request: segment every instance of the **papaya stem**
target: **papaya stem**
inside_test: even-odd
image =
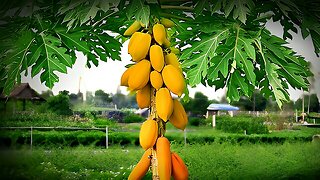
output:
[[[192,19],[188,18],[182,17],[179,16],[167,13],[160,13],[161,16],[168,18],[180,19],[181,20],[188,21]]]
[[[193,7],[184,6],[180,6],[166,5],[161,5],[161,8],[164,9],[177,9],[184,10],[188,10],[192,11],[193,9]]]
[[[159,128],[159,123],[156,110],[156,97],[155,99],[156,93],[156,89],[151,86],[151,100],[150,113],[150,117],[153,119],[157,121]],[[152,179],[154,180],[158,180],[160,179],[158,173],[158,162],[155,149],[153,147],[152,150],[152,156],[151,163]],[[160,127],[158,130],[158,137],[160,132]]]
[[[154,180],[158,180],[160,179],[158,173],[158,162],[156,152],[152,147],[152,156],[151,163],[152,179]]]

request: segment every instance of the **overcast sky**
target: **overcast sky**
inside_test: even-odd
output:
[[[54,94],[58,94],[59,91],[66,90],[72,93],[77,93],[79,90],[79,81],[81,76],[80,91],[85,94],[86,91],[94,91],[101,89],[108,93],[115,94],[118,88],[119,88],[121,75],[126,70],[125,65],[129,64],[131,59],[127,51],[127,41],[123,46],[121,53],[121,57],[122,61],[116,61],[108,60],[108,62],[104,62],[100,61],[98,67],[93,67],[89,69],[85,67],[86,61],[86,57],[81,53],[77,53],[77,59],[72,69],[69,68],[67,74],[58,73],[60,81],[56,83],[52,90]],[[293,41],[289,40],[288,46],[312,63],[311,71],[315,74],[315,79],[313,93],[317,93],[318,97],[320,97],[320,59],[315,55],[313,46],[310,37],[305,40],[302,39],[300,31],[298,35],[293,34]],[[201,84],[195,88],[189,88],[190,96],[193,97],[196,91],[200,91],[210,98],[219,100],[225,93],[225,89],[216,91],[211,87],[205,87]],[[48,89],[45,85],[40,83],[40,74],[31,79],[30,72],[28,77],[22,76],[22,82],[28,82],[31,86],[33,88],[40,93]],[[267,28],[275,35],[282,37],[282,29],[279,23],[267,22]],[[301,96],[302,92],[301,90],[295,90],[290,87],[289,91],[291,99],[296,100]],[[120,87],[121,93],[128,94],[125,87]]]

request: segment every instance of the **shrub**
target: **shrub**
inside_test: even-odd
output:
[[[99,128],[108,126],[109,127],[116,127],[117,125],[118,124],[113,121],[108,119],[99,118],[94,120],[94,124],[96,127],[100,127]]]
[[[216,128],[225,132],[236,133],[243,133],[246,129],[246,133],[249,134],[261,134],[268,133],[268,130],[266,125],[264,125],[264,122],[265,118],[261,117],[232,117],[228,117],[227,116],[220,118],[218,117],[217,119]]]
[[[202,118],[196,117],[190,117],[188,120],[189,124],[193,126],[196,126],[205,125],[205,122],[206,120]]]
[[[129,115],[125,116],[124,121],[126,123],[134,123],[143,122],[145,119],[142,117],[138,115],[131,113],[132,114],[127,114]]]
[[[60,94],[56,96],[49,97],[47,101],[48,109],[57,114],[62,115],[72,115],[71,105],[70,103],[69,96],[64,94]]]

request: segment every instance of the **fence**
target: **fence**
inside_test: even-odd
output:
[[[32,127],[0,127],[0,129],[4,129],[11,130],[21,129],[30,130],[30,147],[32,150],[33,138],[33,130],[66,130],[73,131],[82,130],[86,130],[90,131],[91,130],[96,130],[105,132],[105,136],[106,148],[107,150],[109,147],[109,129],[107,125],[105,128],[88,128],[70,127],[36,127],[30,126]],[[187,143],[187,131],[185,128],[184,133],[184,140],[185,146]],[[124,132],[128,132],[130,131],[126,131]]]
[[[30,126],[32,127],[0,127],[0,129],[7,129],[11,130],[20,129],[30,129],[30,147],[32,150],[33,136],[33,131],[34,129],[41,130],[90,130],[88,131],[93,130],[105,131],[106,137],[105,135],[106,147],[107,150],[109,146],[108,145],[109,141],[108,134],[109,130],[107,126],[105,127],[107,128],[88,128],[70,127],[34,127]]]

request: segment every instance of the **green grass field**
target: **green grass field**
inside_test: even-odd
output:
[[[184,160],[188,167],[190,175],[190,179],[317,179],[320,175],[320,143],[314,142],[308,143],[286,143],[282,145],[257,144],[253,145],[248,144],[244,145],[221,144],[215,143],[208,145],[189,145],[171,144],[171,150],[177,152]],[[35,147],[32,151],[27,147],[20,149],[14,149],[1,150],[0,169],[1,179],[126,179],[134,166],[139,160],[143,152],[142,148],[135,146],[122,147],[118,146],[113,146],[109,149],[104,149],[86,146],[86,147],[79,146],[75,148],[53,148]],[[151,179],[150,171],[144,179]]]
[[[135,165],[139,160],[143,152],[138,140],[141,123],[116,123],[112,120],[83,118],[77,119],[49,114],[32,114],[28,115],[18,115],[0,122],[0,126],[55,126],[78,127],[109,127],[109,149],[104,149],[105,143],[105,131],[75,131],[53,130],[47,131],[33,130],[33,150],[30,149],[30,130],[0,130],[0,141],[0,179],[126,179]],[[184,145],[184,132],[176,129],[168,122],[166,136],[171,142],[171,150],[177,152],[184,160],[188,167],[191,179],[300,179],[317,179],[320,175],[320,142],[311,142],[313,134],[320,134],[320,128],[296,127],[292,129],[286,129],[265,134],[257,134],[229,133],[206,126],[198,127],[187,125],[187,145]],[[151,179],[150,171],[144,179]]]

